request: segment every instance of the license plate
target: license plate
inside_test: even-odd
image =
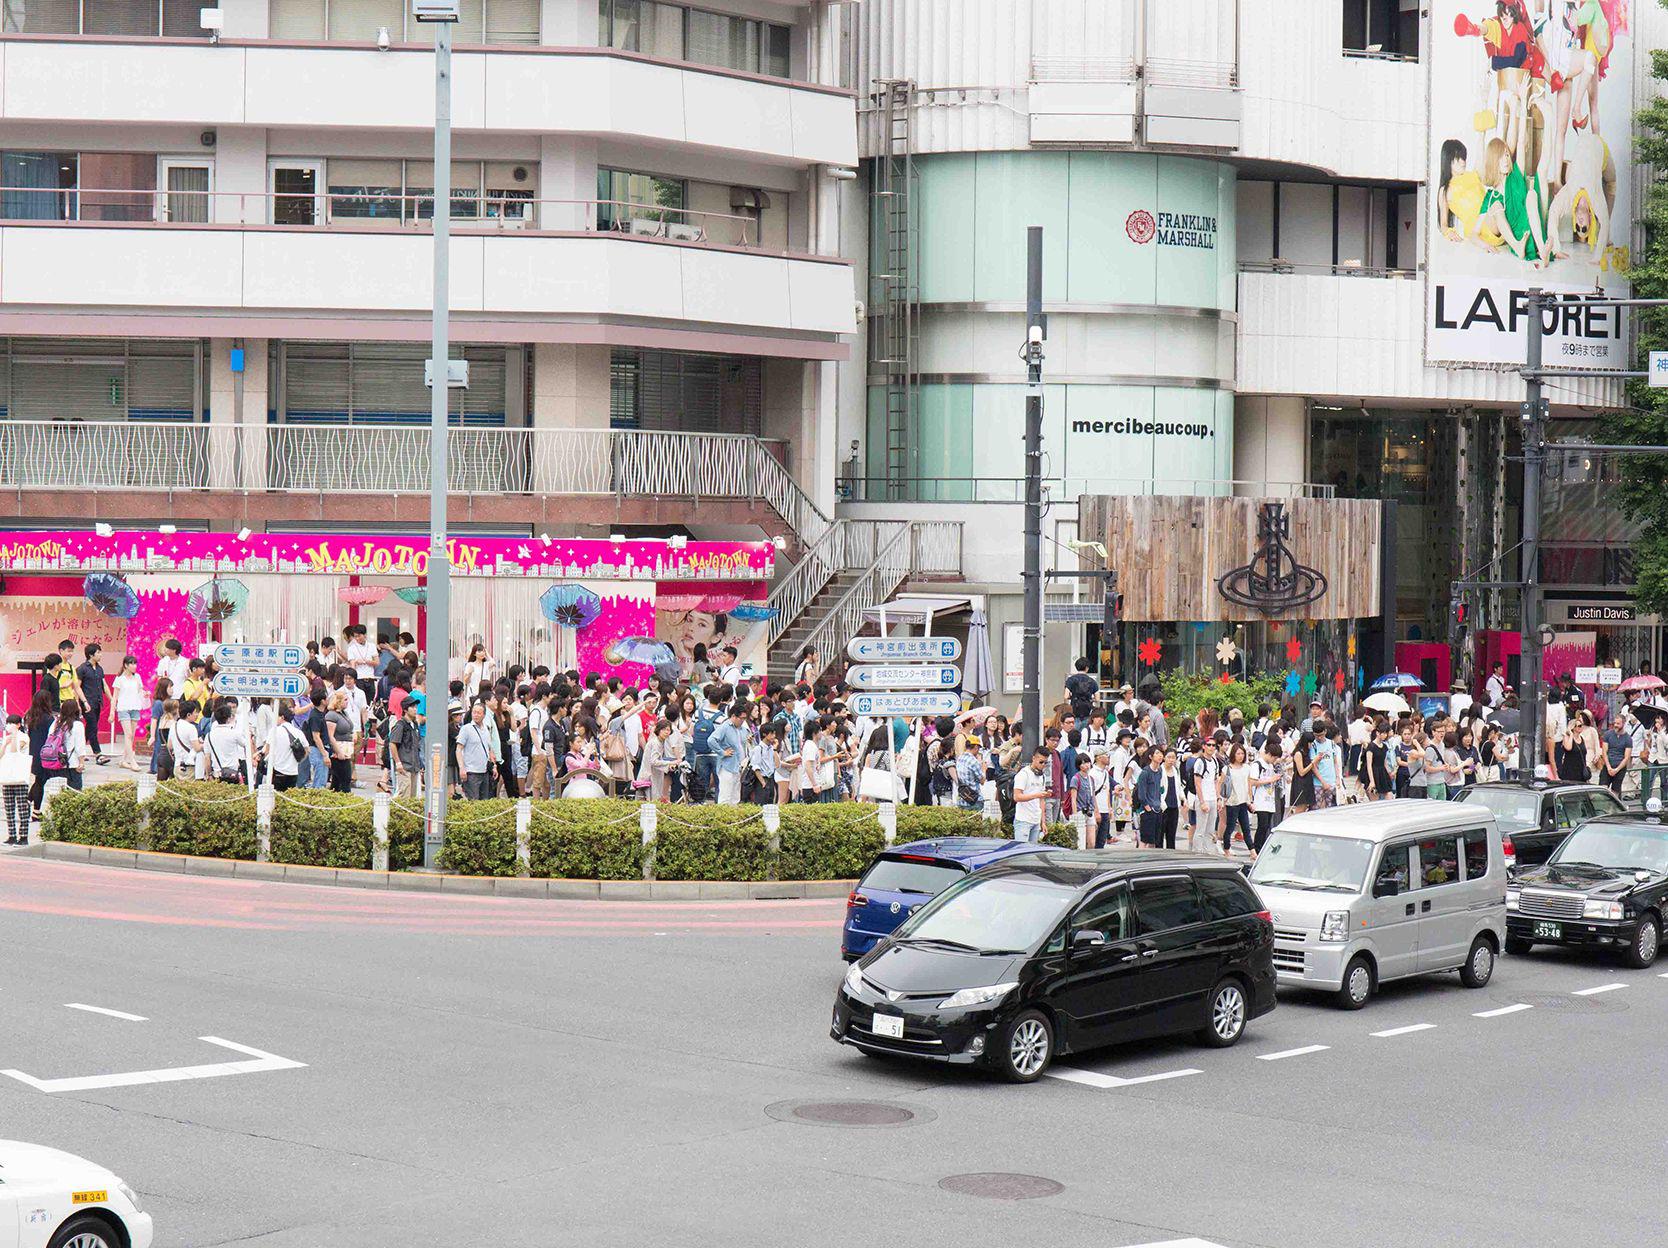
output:
[[[1562,927],[1561,923],[1540,921],[1534,924],[1533,933],[1535,937],[1554,939],[1562,939]]]
[[[902,1039],[904,1034],[904,1019],[899,1016],[892,1016],[876,1013],[874,1016],[872,1030],[875,1035],[884,1037]]]

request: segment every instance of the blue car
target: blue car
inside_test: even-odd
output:
[[[1046,850],[1047,846],[997,838],[957,837],[913,842],[884,851],[871,863],[848,898],[842,934],[842,953],[847,962],[862,957],[903,922],[913,911],[955,881],[983,867],[1014,856]]]

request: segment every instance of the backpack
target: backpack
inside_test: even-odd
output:
[[[288,726],[288,731],[284,734],[288,737],[292,760],[299,765],[308,758],[308,748],[301,735],[293,726]]]
[[[692,745],[695,753],[704,755],[711,754],[710,739],[719,719],[717,712],[702,710],[697,712],[696,719],[692,735]]]
[[[66,767],[65,757],[66,741],[61,722],[55,721],[42,746],[40,756],[40,766],[42,770],[53,771],[62,770]]]

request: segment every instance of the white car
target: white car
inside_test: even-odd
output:
[[[59,1150],[17,1141],[0,1140],[0,1248],[150,1248],[153,1240],[152,1217],[140,1210],[136,1193],[112,1172],[87,1160]]]

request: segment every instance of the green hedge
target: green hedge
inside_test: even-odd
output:
[[[773,861],[759,807],[662,805],[655,844],[655,878],[668,881],[714,879],[739,881],[849,879],[859,876],[884,843],[874,806],[851,803],[791,804],[781,810],[780,856]],[[642,879],[644,862],[637,802],[610,799],[534,802],[530,841],[530,873],[535,877],[624,880]],[[364,797],[310,789],[289,791],[275,805],[269,847],[273,862],[340,867],[369,867],[373,848],[372,806]],[[160,790],[149,809],[151,849],[218,857],[254,858],[257,841],[254,801],[218,782],[177,781]],[[464,875],[516,876],[514,803],[508,799],[451,803],[441,867]],[[139,816],[135,784],[127,781],[57,794],[50,806],[45,838],[121,848],[136,848]],[[899,807],[897,843],[949,836],[1001,834],[975,812],[929,807]],[[396,802],[390,816],[390,866],[396,870],[422,864],[422,823],[417,802]],[[1045,843],[1068,847],[1077,844],[1071,824],[1055,824],[1046,831]]]

